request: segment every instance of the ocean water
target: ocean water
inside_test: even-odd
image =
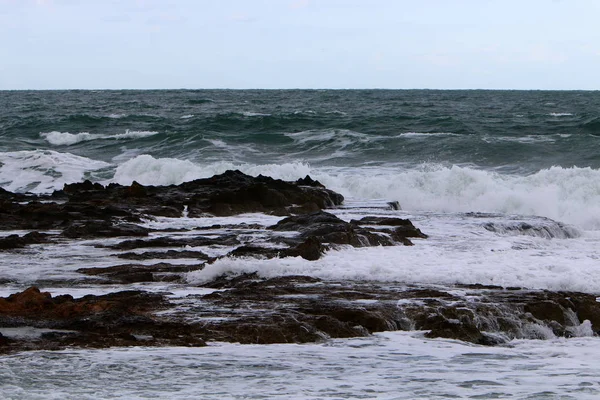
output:
[[[430,237],[411,247],[351,248],[332,250],[315,263],[296,258],[273,260],[222,259],[203,270],[187,274],[187,284],[138,284],[147,290],[170,291],[180,297],[203,290],[197,286],[223,273],[257,272],[264,277],[305,274],[332,280],[359,280],[445,286],[475,283],[600,294],[600,92],[316,90],[280,91],[179,90],[175,91],[62,91],[0,92],[0,186],[11,191],[47,193],[68,183],[89,179],[103,183],[175,184],[233,169],[291,180],[309,175],[347,197],[343,207],[331,211],[346,220],[372,214],[408,217]],[[558,339],[548,333],[545,340],[517,340],[504,347],[489,349],[457,342],[423,339],[421,332],[393,332],[366,338],[299,346],[248,346],[218,344],[192,351],[173,348],[28,353],[4,358],[0,386],[6,398],[43,398],[53,392],[56,398],[199,398],[463,398],[598,398],[600,382],[595,376],[594,360],[600,356],[597,337]],[[101,293],[111,288],[101,285],[64,286],[83,277],[75,272],[76,268],[122,264],[110,251],[89,246],[95,242],[82,240],[66,245],[30,247],[22,251],[0,254],[1,296],[35,283],[54,293]],[[222,221],[208,218],[159,219],[145,223],[151,227],[192,227],[243,221],[271,225],[279,218],[251,213]],[[82,374],[73,386],[57,383],[68,374]],[[213,255],[227,254],[228,248],[198,248]],[[403,210],[391,211],[383,206],[388,201],[399,201]],[[126,374],[131,379],[114,381],[113,371]],[[257,234],[246,241],[260,244],[265,238]],[[106,382],[116,385],[110,392]],[[518,229],[525,224],[535,229]]]

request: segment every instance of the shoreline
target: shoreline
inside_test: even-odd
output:
[[[233,276],[220,276],[200,285],[187,282],[186,277],[224,258],[274,259],[297,256],[309,261],[318,259],[329,249],[351,247],[417,245],[428,236],[406,219],[366,212],[362,219],[346,221],[326,211],[343,205],[343,197],[308,177],[291,183],[262,176],[253,178],[238,171],[228,171],[223,174],[178,185],[156,186],[79,183],[68,185],[51,195],[39,196],[0,191],[2,232],[27,232],[0,237],[0,252],[34,251],[36,245],[48,247],[86,241],[126,262],[102,267],[78,267],[74,272],[80,279],[54,282],[66,287],[90,284],[120,288],[109,294],[81,296],[55,295],[33,287],[0,299],[0,332],[13,332],[0,335],[0,353],[69,347],[100,348],[119,346],[202,346],[211,341],[250,343],[310,343],[334,338],[357,337],[390,330],[428,330],[426,337],[443,337],[486,345],[502,344],[516,338],[536,338],[590,336],[600,330],[600,305],[592,294],[482,285],[407,285],[395,282],[325,280],[302,274],[267,278],[250,273]],[[144,221],[160,218],[192,218],[231,217],[252,211],[273,216],[277,222],[271,225],[241,222],[174,229],[146,228]],[[179,295],[133,289],[135,284],[155,282],[168,285],[212,289],[211,293]],[[213,246],[229,249],[222,255],[207,254],[195,248]],[[391,212],[395,205],[385,204]]]

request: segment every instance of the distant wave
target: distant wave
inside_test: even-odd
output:
[[[549,115],[555,117],[569,116],[573,116],[575,114],[563,112],[554,112],[547,115]]]
[[[480,139],[487,143],[508,142],[512,142],[526,144],[548,142],[555,142],[558,137],[565,138],[570,137],[570,135],[527,135],[523,136],[485,136]]]
[[[430,137],[449,136],[459,136],[458,134],[449,132],[433,132],[429,133],[423,132],[406,132],[398,135],[398,137],[409,138],[426,138]]]
[[[336,141],[342,144],[348,145],[352,143],[356,143],[358,141],[367,142],[385,138],[384,136],[370,135],[346,129],[326,129],[322,130],[310,130],[295,132],[284,133],[284,135],[292,139],[299,144],[305,144],[309,142],[324,143],[328,141]]]
[[[159,133],[155,131],[134,131],[126,130],[125,133],[113,135],[90,134],[89,132],[82,132],[75,134],[67,132],[60,132],[56,131],[48,132],[41,132],[40,136],[46,139],[51,144],[57,146],[67,146],[76,144],[82,142],[101,139],[129,139],[142,138],[155,135]]]
[[[253,112],[246,111],[242,112],[239,113],[245,117],[267,117],[272,115],[268,113]]]
[[[58,146],[71,145],[82,142],[87,141],[98,139],[103,137],[100,135],[94,135],[87,132],[81,132],[76,134],[72,134],[68,132],[63,132],[54,131],[50,132],[44,132],[40,133],[40,136],[44,137],[50,144]]]

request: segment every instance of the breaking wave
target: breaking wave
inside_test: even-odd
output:
[[[88,132],[82,132],[75,134],[67,132],[51,131],[53,132],[41,132],[40,136],[44,138],[49,143],[56,146],[68,146],[87,141],[102,139],[131,139],[142,138],[155,135],[159,133],[155,131],[131,131],[127,129],[125,133],[113,135],[92,134]]]
[[[336,167],[313,168],[309,164],[296,162],[277,164],[236,164],[229,162],[219,162],[202,165],[187,161],[169,158],[155,158],[149,155],[140,155],[118,166],[114,178],[117,183],[128,184],[135,180],[143,184],[176,184],[221,173],[229,169],[237,169],[254,176],[261,174],[285,180],[294,180],[309,175],[349,198],[360,199],[382,199],[399,201],[404,210],[451,212],[486,212],[525,215],[537,215],[572,224],[588,229],[600,229],[600,171],[592,168],[573,168],[552,167],[527,176],[504,174],[467,167],[424,164],[416,168],[408,169],[373,167],[352,168]]]

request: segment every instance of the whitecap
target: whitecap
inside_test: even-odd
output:
[[[51,131],[53,132],[41,132],[40,136],[44,137],[50,144],[58,146],[71,145],[85,141],[89,141],[103,137],[100,135],[94,135],[87,132],[81,132],[76,134],[72,134],[68,132]]]
[[[241,112],[240,114],[246,117],[261,117],[270,116],[272,115],[267,113],[253,112]]]
[[[573,116],[575,114],[564,112],[553,112],[547,115],[555,117],[569,116]]]
[[[124,139],[139,138],[143,138],[151,136],[153,136],[159,133],[160,132],[154,131],[132,131],[128,129],[127,129],[125,133],[112,136],[107,136],[104,138]]]
[[[72,134],[68,132],[60,132],[56,131],[48,132],[41,132],[40,136],[46,139],[51,144],[57,146],[68,146],[87,141],[103,139],[114,139],[114,140],[142,138],[158,134],[160,132],[154,131],[132,131],[128,129],[124,133],[113,135],[92,134],[88,132],[81,132],[76,134]]]
[[[430,133],[418,132],[406,132],[398,135],[397,137],[410,138],[425,138],[429,137],[448,136],[459,136],[458,134],[449,132],[434,132]]]
[[[63,153],[49,150],[37,150],[33,151],[21,151],[0,153],[0,185],[7,190],[15,192],[29,191],[35,193],[47,193],[62,188],[65,183],[80,182],[84,177],[86,172],[107,168],[110,164],[100,161],[67,153]]]

